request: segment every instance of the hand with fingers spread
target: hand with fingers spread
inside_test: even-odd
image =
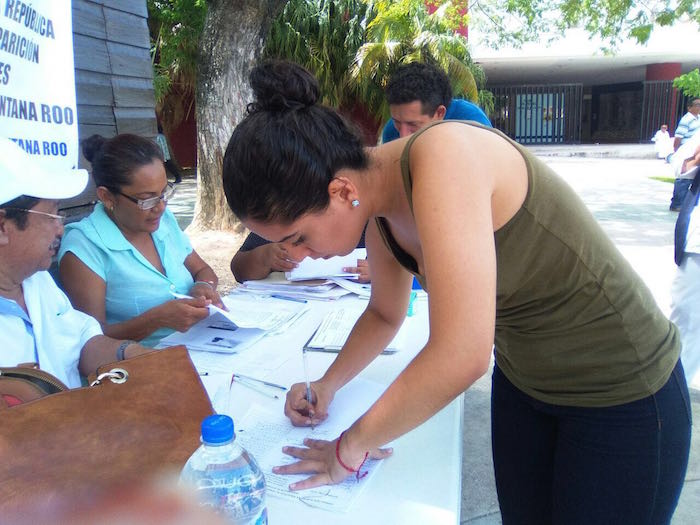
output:
[[[320,423],[326,419],[328,415],[328,408],[336,392],[329,388],[321,381],[311,382],[311,391],[312,399],[310,403],[306,398],[306,383],[297,383],[293,385],[287,393],[284,412],[294,426],[314,426]]]
[[[389,457],[393,452],[392,448],[365,450],[353,450],[343,431],[335,441],[318,440],[307,438],[303,441],[306,447],[297,447],[289,446],[283,447],[283,452],[300,460],[296,462],[281,466],[273,467],[273,472],[277,474],[313,474],[308,478],[298,482],[290,484],[289,490],[304,490],[323,485],[338,484],[352,474],[359,479],[365,475],[362,468],[367,459],[383,459]]]

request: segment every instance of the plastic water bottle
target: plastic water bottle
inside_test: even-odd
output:
[[[268,524],[265,500],[265,481],[264,476],[255,460],[245,449],[235,442],[234,424],[232,419],[225,415],[213,415],[204,419],[201,426],[201,445],[188,460],[181,473],[181,482],[193,488],[201,505],[209,507],[235,525],[264,525]]]

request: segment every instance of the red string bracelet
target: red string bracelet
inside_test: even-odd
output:
[[[368,457],[369,452],[365,452],[364,458],[357,469],[353,469],[345,464],[340,457],[339,449],[341,441],[345,432],[344,430],[340,435],[337,441],[335,450],[336,454],[336,458],[339,464],[350,473],[355,473],[356,477],[358,481],[367,475],[368,471],[362,473],[360,472]]]

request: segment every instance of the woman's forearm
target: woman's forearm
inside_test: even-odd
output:
[[[144,339],[160,328],[164,326],[155,307],[147,311],[140,315],[123,322],[111,324],[102,323],[102,327],[104,335],[116,339],[129,339],[137,341]]]
[[[399,330],[401,324],[392,324],[368,307],[358,320],[340,353],[324,375],[322,380],[336,391],[342,387],[360,372],[384,350]]]
[[[365,415],[354,423],[345,434],[350,450],[363,451],[382,446],[420,425],[439,411],[456,397],[464,391],[488,370],[491,350],[487,343],[480,348],[466,349],[458,353],[457,349],[427,344]]]
[[[234,256],[231,261],[230,267],[236,281],[242,282],[249,280],[254,280],[263,279],[269,275],[271,271],[270,265],[264,263],[264,257],[261,256],[264,245],[251,250],[245,251],[238,251]]]
[[[213,289],[216,289],[218,282],[218,278],[215,273],[211,267],[207,265],[196,272],[193,276],[194,282],[205,282],[211,285]]]

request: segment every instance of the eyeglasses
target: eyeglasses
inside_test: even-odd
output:
[[[22,211],[28,213],[40,215],[48,217],[55,220],[60,224],[63,224],[67,216],[63,213],[55,214],[28,209],[8,207],[3,209],[9,210]]]
[[[162,201],[167,204],[168,200],[172,197],[175,191],[175,187],[174,184],[169,182],[163,193],[159,196],[143,199],[138,199],[118,191],[114,192],[126,198],[137,205],[140,209],[145,211],[153,208],[159,204]]]

